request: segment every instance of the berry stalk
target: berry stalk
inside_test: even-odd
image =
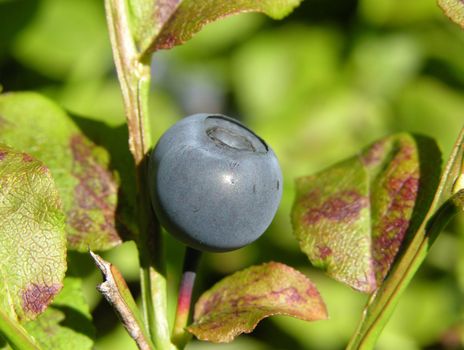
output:
[[[177,346],[179,350],[183,349],[190,339],[191,336],[185,329],[188,323],[190,313],[192,296],[194,286],[196,277],[196,272],[201,254],[201,252],[187,246],[184,264],[182,278],[180,283],[176,313],[172,337],[172,342]]]

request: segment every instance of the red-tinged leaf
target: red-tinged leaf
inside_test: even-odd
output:
[[[403,241],[415,232],[430,204],[438,182],[441,161],[439,151],[434,142],[428,138],[406,134],[397,134],[376,142],[359,155],[349,159],[315,175],[297,179],[297,195],[292,214],[294,230],[303,251],[314,265],[324,268],[330,276],[362,292],[371,293],[379,287],[390,270]]]
[[[64,228],[64,215],[61,209],[61,202],[54,182],[49,170],[45,165],[28,154],[0,145],[0,309],[12,319],[24,322],[35,318],[45,310],[57,293],[61,290],[66,266],[66,242]]]
[[[274,262],[270,262],[259,266],[251,267],[227,277],[218,283],[202,295],[195,306],[194,323],[188,327],[188,331],[195,335],[198,339],[214,342],[230,342],[238,335],[242,333],[250,333],[261,319],[274,315],[286,315],[309,321],[322,320],[327,318],[327,313],[325,305],[314,284],[301,273],[286,265]]]
[[[298,179],[297,184],[297,197],[293,212],[293,219],[294,229],[300,244],[301,249],[306,253],[313,264],[326,270],[330,276],[359,290],[374,290],[376,285],[375,274],[371,251],[371,238],[369,233],[370,221],[370,206],[369,197],[368,174],[358,158],[354,158],[338,164],[321,174]]]
[[[140,52],[155,51],[162,49],[168,49],[186,42],[206,24],[228,16],[246,12],[260,12],[276,19],[282,18],[291,12],[303,0],[205,0],[201,1],[191,0],[129,0],[128,5],[132,16],[130,21],[136,44]]]
[[[449,222],[458,212],[464,210],[464,191],[463,187],[464,161],[464,129],[463,127],[436,187],[436,174],[439,167],[433,165],[436,154],[436,148],[430,140],[424,139],[420,143],[422,151],[420,174],[419,192],[414,211],[418,211],[420,215],[413,215],[411,234],[411,240],[402,246],[402,253],[394,265],[388,276],[377,291],[371,295],[367,302],[357,329],[349,343],[346,349],[374,348],[380,334],[393,313],[397,303],[426,257],[434,241]],[[429,173],[430,178],[423,177]]]
[[[106,250],[122,242],[122,236],[128,236],[133,229],[127,214],[133,208],[126,194],[121,190],[117,173],[110,166],[110,157],[108,152],[95,144],[86,137],[67,114],[51,101],[35,93],[10,93],[0,95],[0,141],[19,149],[30,153],[44,162],[50,169],[60,194],[67,219],[65,223],[69,248],[84,251],[89,249]]]
[[[438,0],[438,4],[443,10],[446,16],[459,25],[464,29],[464,1],[462,0]]]
[[[376,287],[380,285],[389,270],[410,225],[412,212],[417,198],[419,186],[419,165],[418,152],[413,138],[407,135],[380,141],[376,143],[361,155],[361,160],[370,175],[371,211],[371,223],[372,255],[373,265],[376,276]],[[373,153],[378,155],[373,157]]]

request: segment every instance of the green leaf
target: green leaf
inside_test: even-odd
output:
[[[464,28],[464,2],[461,0],[438,0],[438,4],[443,10],[446,16],[447,16],[453,21],[459,25],[463,28]]]
[[[246,12],[260,12],[276,19],[281,19],[290,13],[303,0],[237,0],[233,1],[223,0],[212,0],[202,1],[201,4],[194,0],[128,0],[130,16],[130,22],[134,38],[139,51],[143,53],[152,52],[161,49],[168,49],[186,42],[206,24],[228,16]]]
[[[195,306],[194,322],[187,330],[201,340],[206,340],[214,342],[230,342],[238,335],[242,333],[250,333],[261,319],[274,315],[286,315],[309,321],[322,320],[327,318],[326,307],[315,286],[306,276],[290,267],[280,263],[272,262],[257,266],[253,266],[225,278],[202,295]]]
[[[438,182],[441,160],[439,151],[434,141],[424,137],[405,134],[398,134],[383,139],[373,144],[360,154],[315,175],[297,179],[297,194],[292,213],[292,218],[295,234],[299,241],[301,250],[306,253],[313,264],[326,270],[330,276],[362,292],[372,292],[379,287],[390,270],[403,241],[415,232],[430,204]]]
[[[49,170],[43,163],[35,159],[28,154],[14,150],[5,146],[0,146],[0,242],[0,281],[0,308],[9,318],[24,322],[35,318],[44,311],[53,298],[62,289],[62,282],[66,268],[66,245],[64,227],[64,218],[58,193]]]
[[[26,324],[25,328],[36,340],[43,349],[66,350],[71,349],[88,350],[92,349],[95,333],[90,312],[82,291],[82,284],[80,279],[71,277],[67,277],[64,281],[64,288],[57,296],[51,305],[35,320]]]
[[[91,142],[79,129],[66,113],[51,101],[35,93],[11,93],[0,95],[0,141],[27,152],[40,159],[49,167],[54,178],[61,196],[66,217],[66,226],[69,248],[85,251],[90,248],[97,250],[108,249],[122,242],[121,234],[131,231],[127,213],[131,208],[123,191],[120,191],[118,175],[111,169],[111,161],[107,151]]]

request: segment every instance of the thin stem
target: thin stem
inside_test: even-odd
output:
[[[151,138],[150,129],[148,121],[148,104],[147,106],[150,80],[150,56],[141,60],[132,38],[127,15],[127,9],[125,0],[105,0],[108,27],[112,46],[114,60],[117,71],[122,93],[129,133],[129,146],[134,158],[136,165],[139,165],[143,160],[151,145]]]
[[[139,315],[139,311],[130,291],[123,277],[117,268],[108,262],[104,260],[98,255],[90,251],[91,256],[102,273],[104,280],[97,288],[114,309],[129,334],[134,340],[140,350],[153,350],[154,348],[150,338],[145,329]]]
[[[158,223],[151,217],[142,217],[142,220],[146,220],[143,225],[147,229],[141,230],[139,238],[139,256],[141,267],[141,280],[143,309],[145,317],[150,327],[150,332],[157,348],[161,350],[173,348],[170,340],[168,323],[167,318],[167,299],[165,271],[161,247],[162,245],[162,238]],[[142,202],[145,206],[146,210],[150,210],[148,199],[144,196],[145,200],[141,198]],[[155,256],[150,252],[156,252]]]
[[[129,146],[136,165],[137,211],[139,218],[139,230],[138,245],[141,270],[141,281],[143,312],[145,324],[156,347],[160,350],[171,349],[172,345],[170,341],[167,313],[166,279],[162,261],[163,254],[160,227],[152,211],[148,197],[147,180],[147,157],[152,143],[148,115],[148,101],[150,82],[150,57],[141,59],[134,43],[129,24],[127,4],[125,0],[105,0],[106,13],[114,60],[122,92],[129,133]]]
[[[393,312],[402,294],[418,269],[424,260],[430,247],[438,235],[455,215],[463,207],[464,197],[464,191],[460,191],[442,205],[432,217],[427,224],[423,223],[421,227],[409,245],[395,268],[379,290],[372,294],[368,302],[360,323],[350,342],[347,347],[348,350],[361,349],[373,349],[380,334]]]
[[[9,317],[0,309],[0,336],[6,340],[13,350],[40,350],[40,348],[35,341],[25,330],[20,324],[13,320]]]
[[[191,335],[185,329],[188,323],[191,306],[191,300],[196,276],[196,272],[201,254],[201,252],[187,246],[186,254],[184,260],[184,264],[182,277],[179,289],[178,301],[174,325],[172,337],[173,343],[177,346],[179,350],[183,349],[190,339]]]

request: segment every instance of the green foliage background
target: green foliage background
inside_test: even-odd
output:
[[[186,45],[157,53],[153,62],[154,80],[151,98],[152,127],[156,137],[182,116],[198,112],[221,112],[241,119],[272,145],[281,162],[285,183],[282,205],[269,231],[256,243],[246,248],[226,254],[206,254],[201,264],[198,292],[210,286],[221,277],[252,264],[273,260],[283,262],[300,269],[316,282],[328,306],[331,320],[312,324],[284,317],[266,319],[251,336],[242,336],[230,345],[209,345],[195,341],[187,349],[232,349],[251,350],[274,349],[342,349],[356,326],[366,297],[330,279],[311,267],[292,236],[289,216],[294,194],[294,178],[314,172],[351,155],[370,142],[389,133],[400,131],[420,132],[436,138],[446,158],[464,120],[464,32],[444,17],[434,0],[306,0],[290,17],[278,23],[255,14],[240,15],[208,26]],[[102,0],[0,0],[0,83],[5,91],[34,90],[49,96],[71,112],[85,133],[98,143],[115,147],[109,151],[115,157],[128,157],[123,147],[127,142],[120,91],[113,66]],[[454,349],[464,345],[464,253],[464,219],[461,215],[439,238],[425,264],[400,302],[393,318],[380,338],[378,349]],[[135,349],[135,345],[120,326],[112,310],[94,289],[101,277],[87,255],[69,252],[69,275],[82,278],[96,327],[96,349]],[[130,242],[102,255],[121,269],[135,295],[138,295],[138,269],[135,245]],[[174,276],[182,263],[176,259],[183,248],[168,238],[169,273]],[[172,295],[178,285],[174,278],[170,286]]]

